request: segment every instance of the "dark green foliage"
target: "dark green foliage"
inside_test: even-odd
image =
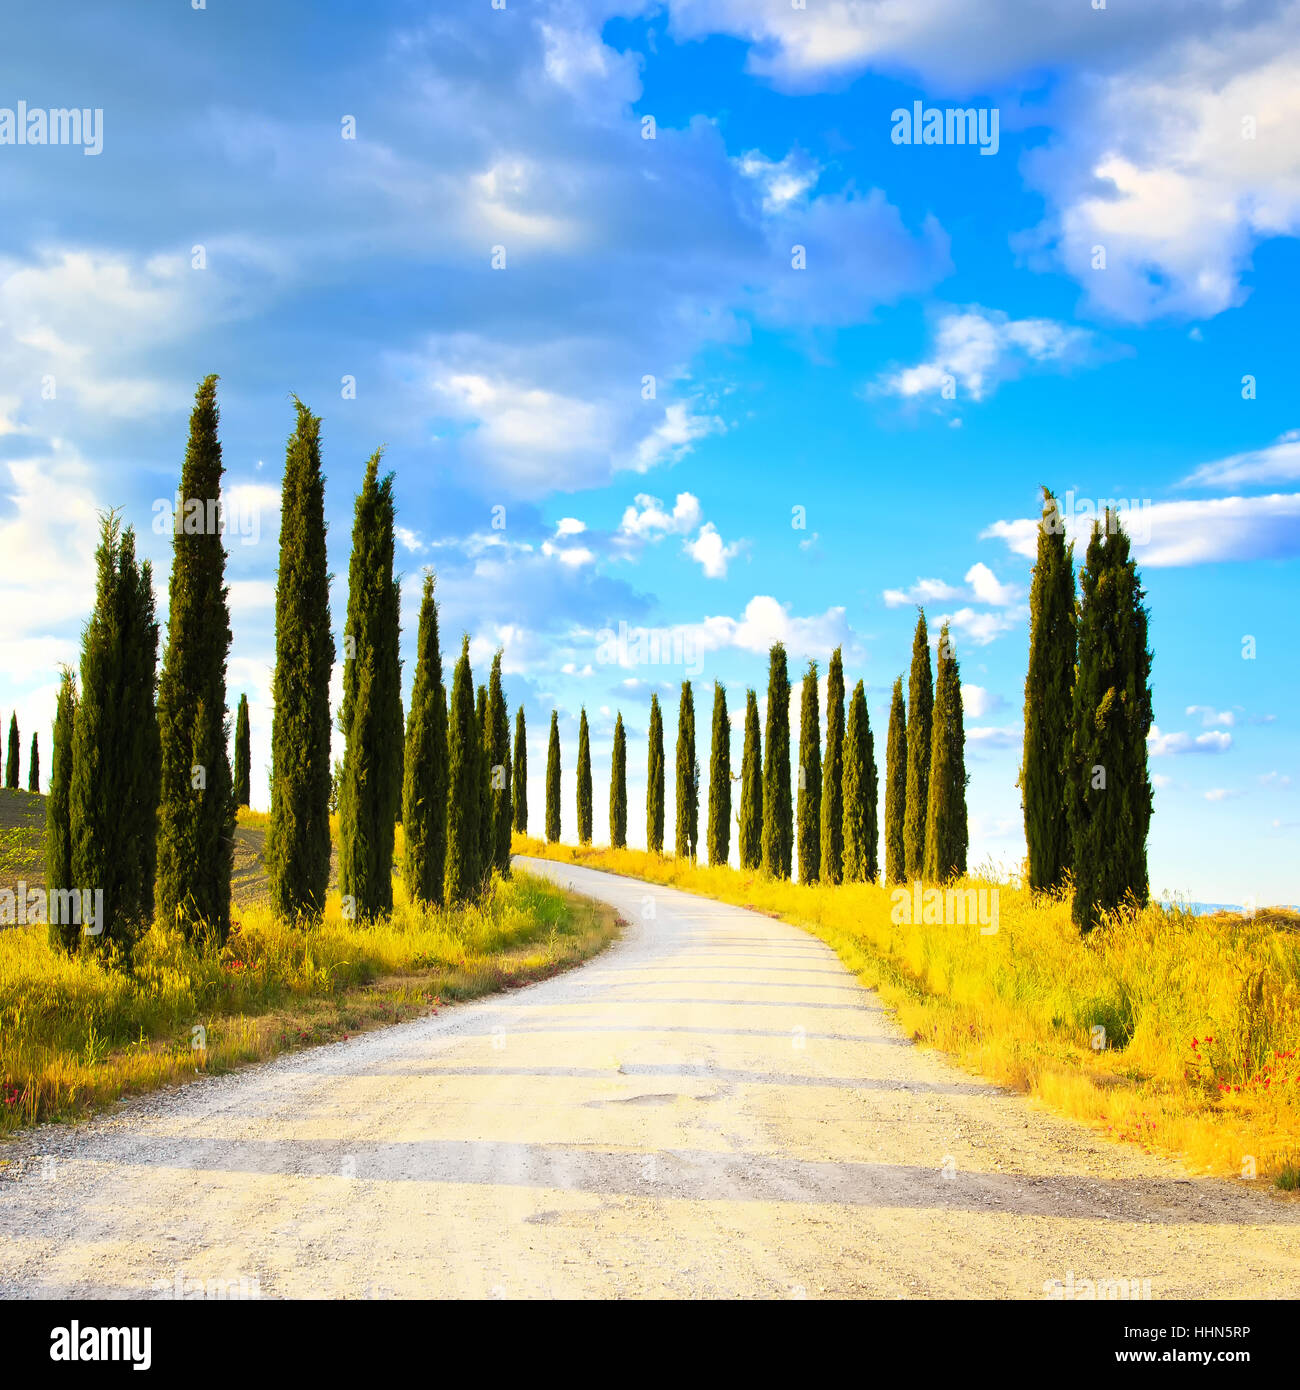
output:
[[[181,510],[174,527],[167,639],[157,698],[161,753],[161,772],[157,840],[157,911],[163,921],[179,920],[191,937],[207,929],[223,942],[230,927],[230,890],[235,820],[226,700],[226,663],[232,638],[225,580],[225,553],[218,512],[223,472],[215,376],[208,376],[198,387],[180,485]]]
[[[480,821],[483,801],[480,778],[482,764],[481,737],[475,715],[473,677],[469,659],[469,638],[464,635],[460,657],[455,667],[448,711],[448,734],[449,756],[446,854],[444,878],[444,900],[449,906],[466,902],[478,895],[484,876],[481,855]]]
[[[820,725],[819,719],[816,662],[810,662],[803,678],[801,696],[800,757],[797,810],[799,880],[803,883],[814,883],[820,879],[821,851],[821,813],[822,779]]]
[[[830,884],[841,883],[843,876],[844,840],[844,808],[843,791],[844,775],[843,744],[845,733],[844,688],[841,649],[837,647],[832,654],[827,680],[826,750],[822,781],[821,822],[821,880]]]
[[[512,806],[514,831],[526,836],[528,821],[527,784],[527,749],[525,711],[522,703],[517,710],[515,726],[513,772]]]
[[[500,874],[507,877],[510,872],[510,849],[512,802],[512,777],[509,721],[502,684],[501,668],[503,653],[499,648],[493,657],[488,692],[487,713],[491,744],[490,774],[491,786],[491,821],[492,827],[491,862]]]
[[[909,684],[907,730],[907,764],[904,824],[904,854],[905,872],[910,879],[923,874],[925,846],[932,730],[933,690],[928,637],[924,614],[920,610],[914,636]]]
[[[404,874],[409,897],[417,904],[438,906],[443,903],[448,809],[448,759],[446,691],[443,683],[434,574],[425,574],[418,625],[416,666],[406,736],[403,794]]]
[[[885,836],[886,859],[885,880],[887,884],[907,882],[904,846],[908,738],[901,675],[894,683],[887,737],[886,776]]]
[[[859,679],[852,694],[844,739],[842,781],[843,829],[843,882],[875,882],[878,876],[879,838],[877,788],[878,774],[863,682]]]
[[[1082,932],[1092,929],[1103,913],[1129,904],[1144,905],[1149,895],[1146,846],[1153,801],[1147,766],[1147,740],[1152,721],[1150,682],[1152,655],[1148,646],[1148,614],[1136,565],[1130,557],[1130,543],[1115,514],[1106,509],[1105,531],[1095,522],[1080,580],[1077,665],[1073,701],[1070,800],[1074,881],[1073,918]]]
[[[727,864],[729,855],[731,820],[730,724],[727,707],[725,688],[715,680],[710,763],[710,786],[707,837],[708,858],[711,865]]]
[[[271,806],[266,855],[272,906],[278,915],[291,921],[319,918],[324,908],[331,858],[330,813],[338,798],[332,759],[329,687],[335,652],[330,609],[323,478],[320,457],[320,420],[295,398],[296,428],[288,442],[281,501],[281,523],[276,595],[276,657],[273,686]]]
[[[1030,647],[1025,685],[1023,758],[1020,778],[1028,859],[1028,885],[1034,892],[1053,891],[1063,886],[1072,864],[1070,828],[1066,789],[1069,779],[1074,670],[1076,654],[1076,625],[1073,545],[1066,544],[1064,523],[1055,496],[1044,487],[1044,504],[1038,532],[1037,555],[1030,591]]]
[[[698,826],[699,771],[695,753],[695,722],[692,687],[688,680],[681,684],[676,753],[675,856],[693,859],[697,858]]]
[[[38,733],[33,731],[29,757],[29,766],[28,789],[29,793],[39,794],[40,788],[40,771]]]
[[[791,783],[789,709],[790,690],[785,648],[778,642],[770,650],[767,718],[764,738],[766,755],[763,777],[762,868],[772,877],[789,878],[791,874],[793,850],[793,813]]]
[[[74,673],[66,666],[62,673],[57,700],[47,800],[44,851],[46,887],[52,893],[69,890],[74,886],[70,803],[76,705],[76,687]],[[72,950],[78,945],[81,930],[74,924],[56,922],[51,912],[48,931],[51,946]]]
[[[611,760],[610,810],[609,817],[611,846],[616,849],[626,848],[627,837],[626,735],[620,711],[616,717]]]
[[[392,912],[392,875],[396,824],[401,794],[402,758],[401,667],[399,653],[400,585],[393,575],[395,515],[392,472],[380,478],[377,470],[383,451],[376,451],[367,462],[362,487],[356,498],[350,562],[342,701],[338,723],[345,740],[344,765],[339,797],[339,886],[344,902],[358,921],[370,921]]]
[[[647,845],[649,852],[662,855],[663,849],[665,814],[665,764],[662,713],[656,693],[652,693],[649,718],[647,777]]]
[[[80,689],[73,732],[70,788],[71,886],[75,889],[104,892],[100,934],[85,937],[97,946],[129,955],[135,940],[153,916],[159,776],[159,731],[155,707],[158,629],[155,618],[151,565],[137,565],[133,530],[121,531],[115,514],[104,516],[98,551],[95,608],[83,634]]]
[[[558,713],[553,709],[550,726],[546,775],[546,797],[545,830],[548,842],[558,842],[561,832],[561,753],[558,729]]]
[[[251,760],[249,710],[246,695],[241,694],[236,716],[233,779],[233,794],[236,807],[246,807],[250,805]]]
[[[485,878],[490,875],[494,863],[495,842],[493,818],[491,776],[493,736],[488,717],[488,694],[486,685],[480,684],[477,691],[475,711],[479,736],[480,758],[479,780],[481,793],[479,858]]]
[[[747,692],[742,763],[739,820],[739,852],[740,868],[747,870],[756,870],[762,865],[763,773],[760,726],[756,692],[750,688]]]
[[[20,785],[20,737],[15,711],[11,715],[8,737],[8,743],[5,773],[5,789],[18,789]]]
[[[966,873],[968,834],[966,799],[967,779],[964,762],[964,725],[959,666],[953,651],[948,627],[946,623],[941,632],[938,650],[938,666],[932,724],[932,750],[930,762],[924,877],[932,882],[943,882]]]
[[[580,711],[576,789],[578,837],[580,846],[592,843],[593,795],[589,727],[584,707]]]

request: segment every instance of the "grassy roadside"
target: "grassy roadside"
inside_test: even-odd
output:
[[[589,959],[616,938],[620,923],[613,909],[568,894],[541,879],[519,873],[496,884],[480,905],[452,911],[421,912],[405,902],[400,882],[394,883],[398,904],[389,922],[363,928],[343,919],[338,895],[333,893],[321,924],[299,931],[277,922],[263,900],[235,902],[236,925],[221,951],[197,949],[173,929],[156,924],[144,935],[132,974],[105,968],[92,952],[69,957],[50,951],[43,925],[0,929],[0,1137],[41,1120],[78,1118],[129,1094],[191,1080],[196,1072],[214,1072],[435,1011],[448,1004],[541,979]],[[241,813],[240,827],[257,831],[257,817]],[[5,883],[15,876],[1,863]]]
[[[759,910],[807,929],[830,945],[864,984],[876,990],[917,1042],[941,1048],[968,1069],[1033,1096],[1056,1112],[1087,1123],[1113,1138],[1182,1157],[1190,1166],[1225,1176],[1251,1176],[1294,1190],[1300,1171],[1300,925],[1287,913],[1201,917],[1157,905],[1081,940],[1071,924],[1068,903],[1035,901],[1022,889],[969,877],[966,887],[999,889],[999,931],[982,935],[979,925],[894,924],[891,891],[880,885],[803,886],[725,867],[703,867],[639,851],[573,847],[516,837],[514,852],[614,872]],[[1108,1046],[1094,1050],[1093,1028],[1104,1027]]]

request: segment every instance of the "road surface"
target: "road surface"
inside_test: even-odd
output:
[[[516,991],[172,1091],[134,1099],[83,1127],[45,1126],[2,1150],[17,1178],[0,1182],[0,1297],[161,1296],[224,1291],[270,1297],[1042,1297],[1054,1283],[1124,1280],[1153,1297],[1294,1296],[1300,1287],[1300,1206],[1245,1183],[1192,1178],[1172,1163],[1104,1142],[914,1046],[821,942],[777,920],[686,894],[565,865],[523,859],[517,865],[614,904],[631,923],[620,942],[584,967]]]

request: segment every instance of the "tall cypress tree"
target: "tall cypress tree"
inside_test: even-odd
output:
[[[510,847],[512,804],[512,777],[509,721],[502,684],[502,650],[498,649],[494,655],[488,688],[488,722],[490,729],[491,749],[492,863],[504,877],[510,874]]]
[[[721,683],[715,681],[710,762],[710,785],[708,823],[708,856],[710,865],[726,865],[729,857],[731,818],[730,726],[725,689]]]
[[[226,665],[231,639],[220,510],[222,459],[219,437],[215,374],[198,385],[180,486],[180,506],[173,530],[173,560],[169,591],[168,642],[157,692],[161,748],[161,780],[157,839],[158,913],[167,922],[179,920],[192,936],[205,925],[223,942],[230,926],[230,891],[235,819],[226,700]]]
[[[793,815],[791,786],[789,708],[790,691],[785,649],[781,643],[775,643],[770,650],[767,718],[764,738],[766,753],[763,780],[762,868],[773,878],[790,878],[793,850]]]
[[[11,715],[8,737],[8,744],[5,777],[6,788],[16,790],[20,785],[20,737],[15,710]]]
[[[331,858],[330,805],[333,792],[329,687],[335,652],[330,609],[323,479],[320,456],[320,420],[295,397],[296,427],[287,444],[281,503],[281,522],[276,593],[276,657],[273,684],[271,811],[266,845],[271,905],[279,917],[294,921],[318,918],[324,910]]]
[[[241,694],[236,716],[233,779],[233,793],[236,808],[250,806],[251,760],[249,710],[246,694]]]
[[[688,680],[681,683],[676,758],[675,856],[695,859],[697,854],[698,832],[698,767],[695,754],[695,723],[692,686]]]
[[[444,899],[448,798],[448,759],[446,694],[443,682],[434,574],[426,571],[419,614],[416,666],[406,736],[403,795],[404,873],[409,896],[416,904],[438,906]]]
[[[1130,903],[1145,904],[1149,895],[1146,849],[1153,799],[1147,764],[1147,741],[1152,721],[1150,682],[1152,655],[1148,645],[1148,611],[1128,538],[1115,514],[1106,509],[1105,531],[1095,522],[1080,580],[1081,596],[1078,623],[1078,655],[1073,700],[1070,802],[1075,889],[1072,914],[1077,927],[1086,932],[1096,925],[1102,913]]]
[[[74,724],[70,790],[71,884],[79,889],[103,890],[103,918],[94,944],[129,949],[153,913],[159,783],[159,733],[155,706],[158,629],[155,618],[151,565],[137,565],[133,530],[122,531],[114,513],[104,516],[97,563],[96,605],[83,635],[80,691]]]
[[[545,831],[548,842],[559,841],[561,830],[561,753],[558,729],[558,713],[553,709],[550,726],[546,775]]]
[[[878,862],[875,787],[877,775],[872,737],[863,681],[858,680],[851,697],[844,741],[842,774],[843,882],[875,882],[878,870]]]
[[[942,882],[966,873],[968,834],[966,800],[967,779],[964,762],[964,726],[959,667],[952,646],[948,627],[946,623],[942,628],[938,649],[938,667],[933,715],[924,875],[929,881]]]
[[[482,761],[481,738],[475,715],[473,678],[469,657],[469,640],[466,634],[454,672],[448,712],[448,776],[447,831],[444,877],[444,900],[449,906],[467,902],[478,894],[483,881],[483,868],[480,858],[480,821],[482,802],[480,775]]]
[[[73,889],[71,814],[71,789],[76,703],[75,675],[69,667],[63,667],[57,700],[47,800],[44,845],[46,888],[52,895]],[[55,913],[50,913],[48,926],[50,946],[70,950],[78,944],[80,930],[75,924],[55,921]]]
[[[579,845],[591,844],[593,816],[593,794],[589,728],[584,706],[580,711],[576,789],[578,833]]]
[[[40,771],[38,733],[33,730],[29,759],[29,768],[28,789],[29,793],[40,794]]]
[[[611,846],[616,849],[626,848],[627,841],[626,735],[620,710],[616,717],[611,760],[610,809],[609,816]]]
[[[747,689],[741,780],[741,802],[739,814],[739,847],[740,868],[747,870],[757,870],[762,862],[763,790],[763,770],[759,716],[756,694],[753,689]]]
[[[827,680],[826,753],[823,768],[821,812],[821,879],[834,885],[842,881],[844,845],[843,831],[844,819],[843,785],[844,779],[843,744],[845,733],[844,687],[841,650],[838,646],[832,654]]]
[[[801,883],[814,883],[820,879],[822,770],[816,662],[810,661],[802,682],[801,705],[799,784],[797,801],[799,879]]]
[[[907,731],[907,770],[904,830],[904,857],[906,874],[911,878],[923,874],[932,732],[933,689],[927,628],[923,611],[920,610],[914,636],[909,684]]]
[[[480,862],[485,877],[489,875],[494,865],[495,853],[491,778],[493,734],[489,722],[487,685],[480,684],[477,691],[476,704],[476,722],[478,730],[480,755],[479,782],[481,798],[480,813]]]
[[[1034,892],[1058,890],[1072,867],[1068,798],[1076,628],[1073,544],[1066,544],[1064,523],[1055,496],[1046,488],[1038,533],[1037,552],[1030,592],[1030,643],[1024,702],[1024,746],[1020,780],[1028,858],[1028,884]]]
[[[893,690],[887,737],[885,813],[886,883],[906,883],[907,875],[904,842],[908,745],[906,713],[902,691],[902,676],[896,679]]]
[[[527,749],[525,711],[522,703],[517,709],[515,726],[512,799],[513,829],[521,835],[527,835],[528,817],[527,786]]]
[[[400,587],[393,574],[395,517],[392,473],[378,477],[381,449],[368,459],[361,489],[356,498],[350,562],[343,691],[338,725],[346,740],[339,800],[339,885],[344,901],[351,900],[357,921],[367,921],[391,913],[395,828],[401,794],[401,740]]]
[[[647,776],[647,848],[653,854],[663,854],[665,813],[665,763],[662,715],[657,693],[652,692],[649,718]]]

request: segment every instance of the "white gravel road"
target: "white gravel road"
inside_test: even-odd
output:
[[[1300,1290],[1300,1206],[1249,1183],[1193,1178],[1172,1163],[1107,1143],[914,1047],[823,944],[794,928],[750,911],[579,868],[522,859],[516,864],[614,904],[632,924],[621,941],[585,967],[518,991],[128,1103],[83,1127],[44,1126],[0,1150],[11,1162],[0,1185],[0,1296],[162,1296],[212,1281],[264,1297],[1041,1297],[1053,1280],[1149,1280],[1151,1297],[1294,1297]]]

